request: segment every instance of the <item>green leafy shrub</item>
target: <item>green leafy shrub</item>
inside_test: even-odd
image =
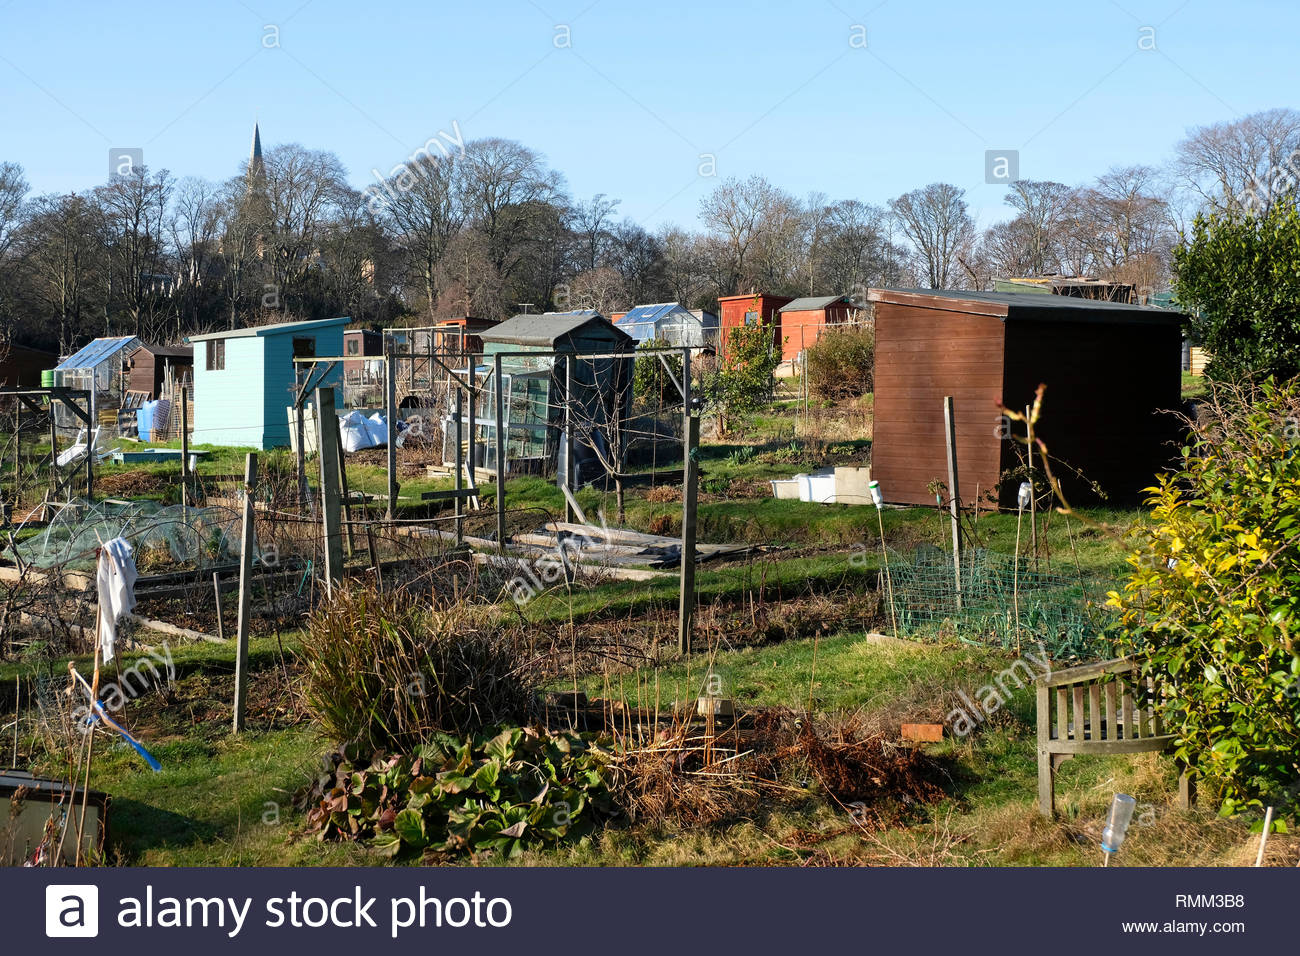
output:
[[[1256,390],[1217,388],[1193,427],[1178,471],[1160,478],[1150,495],[1151,516],[1129,561],[1134,570],[1122,594],[1111,592],[1110,603],[1122,610],[1125,649],[1141,654],[1144,669],[1166,685],[1162,716],[1177,738],[1177,757],[1222,793],[1225,814],[1263,805],[1294,806],[1300,789],[1300,647],[1295,643],[1300,617],[1300,390],[1295,384],[1277,388],[1271,382]]]
[[[656,354],[641,354],[635,359],[633,377],[633,394],[636,402],[653,407],[663,405],[680,407],[681,395],[677,385],[682,379],[682,357],[680,353],[666,354],[661,356]],[[669,343],[661,339],[653,338],[642,343],[637,350],[666,348]]]
[[[510,636],[485,624],[476,623],[465,608],[435,610],[421,605],[404,591],[378,592],[372,588],[338,589],[333,599],[311,615],[302,641],[307,669],[305,701],[326,732],[338,742],[359,741],[366,747],[409,751],[439,730],[464,735],[498,723],[525,723],[535,708],[535,687]]]
[[[1294,202],[1278,202],[1263,217],[1233,214],[1198,215],[1189,236],[1173,253],[1174,288],[1177,301],[1190,314],[1192,338],[1211,354],[1205,375],[1215,379],[1275,376],[1282,380],[1300,374],[1300,324],[1295,320],[1300,308],[1300,212]]]
[[[728,428],[740,423],[770,401],[773,387],[773,376],[780,359],[780,350],[774,347],[772,326],[761,324],[736,327],[726,330],[726,347],[716,375],[706,380],[709,400],[722,417],[722,424]]]
[[[855,327],[841,330],[830,329],[813,345],[806,350],[807,371],[810,390],[815,397],[832,401],[859,397],[874,390],[874,330],[863,327]]]
[[[494,851],[510,859],[527,848],[551,846],[590,835],[601,821],[616,812],[606,780],[609,754],[577,734],[545,734],[516,726],[463,739],[436,733],[411,756],[373,755],[358,746],[345,747],[333,756],[331,768],[300,796],[299,804],[308,809],[308,824],[324,839],[366,840],[386,856],[422,854],[427,860]]]

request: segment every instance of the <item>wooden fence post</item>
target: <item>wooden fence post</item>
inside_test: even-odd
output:
[[[245,721],[248,659],[248,635],[250,622],[252,555],[255,544],[255,512],[254,508],[258,467],[258,457],[254,452],[246,456],[242,518],[237,634],[236,681],[232,727],[233,732],[239,733],[243,728]]]
[[[953,397],[948,396],[944,398],[944,412],[948,466],[949,502],[952,530],[953,558],[956,603],[959,611],[962,607],[962,585],[960,559],[961,542],[959,481],[956,442],[954,402]]]
[[[339,470],[339,453],[336,444],[338,433],[333,387],[323,387],[316,390],[317,447],[321,489],[322,524],[325,564],[326,594],[332,597],[335,585],[343,578],[343,547],[340,523],[341,501]]]
[[[506,463],[505,459],[508,445],[504,430],[504,407],[502,359],[498,353],[494,358],[495,392],[495,410],[496,492],[496,533],[499,552],[505,553],[505,487]]]
[[[398,491],[397,472],[397,444],[398,428],[396,404],[396,374],[395,347],[391,336],[385,335],[385,414],[388,428],[386,457],[387,473],[387,521],[394,521],[396,517],[396,503]]]

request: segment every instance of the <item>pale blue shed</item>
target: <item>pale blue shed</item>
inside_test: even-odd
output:
[[[342,318],[280,323],[190,336],[188,341],[194,345],[194,409],[193,438],[195,442],[265,449],[290,445],[288,412],[296,379],[294,357],[338,357],[343,355],[343,331],[351,318]],[[342,363],[338,363],[322,378],[323,365],[316,371],[321,385],[336,387],[336,401],[341,400]]]

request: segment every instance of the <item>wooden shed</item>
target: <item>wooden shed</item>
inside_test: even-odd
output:
[[[132,392],[147,393],[151,400],[166,397],[163,393],[165,383],[170,381],[178,385],[192,385],[193,365],[193,346],[164,346],[146,343],[139,346],[127,356],[127,389]]]
[[[759,293],[719,297],[719,354],[725,357],[728,345],[728,339],[731,329],[757,324],[765,324],[772,327],[774,346],[780,350],[782,338],[780,309],[792,301],[791,297]]]
[[[802,352],[816,343],[823,332],[829,327],[848,324],[855,319],[859,311],[846,294],[827,296],[802,297],[789,302],[778,310],[782,348],[781,358],[783,362],[792,362],[798,359]]]
[[[42,372],[54,368],[58,360],[58,354],[21,345],[0,343],[0,386],[17,387],[40,387]]]
[[[196,442],[266,449],[290,445],[289,409],[300,377],[294,358],[338,358],[343,352],[343,329],[351,320],[346,317],[279,323],[192,336],[188,340],[195,344],[195,409],[193,429]],[[337,361],[319,368],[312,382],[319,387],[339,387],[342,383],[342,372]]]
[[[999,407],[1024,408],[1040,383],[1047,385],[1039,431],[1054,460],[1053,468],[1073,502],[1096,501],[1094,482],[1112,504],[1136,503],[1155,475],[1172,460],[1179,431],[1175,417],[1165,412],[1181,407],[1180,353],[1182,314],[1166,310],[1062,296],[990,292],[872,289],[868,297],[875,305],[876,354],[872,472],[888,502],[933,505],[932,481],[948,483],[943,398],[954,397],[960,490],[966,503],[997,488],[1001,505],[1014,506],[1020,476],[1004,481],[1003,475],[1020,467],[1022,446],[1009,438]]]
[[[573,362],[568,378],[572,385],[576,419],[602,427],[608,424],[613,410],[620,406],[625,414],[631,409],[634,339],[598,312],[585,310],[576,312],[517,315],[482,333],[485,366],[493,367],[495,354],[504,353],[502,361],[505,425],[509,465],[550,471],[556,461],[564,418],[565,361]],[[580,483],[599,470],[595,451],[585,446],[591,435],[575,434],[575,480]],[[484,402],[488,410],[495,405],[495,383],[488,377]],[[486,426],[481,436],[488,453],[495,440],[495,425]],[[607,356],[626,353],[628,358],[611,358]],[[554,359],[550,353],[558,353],[566,358]],[[484,462],[494,465],[494,457]]]

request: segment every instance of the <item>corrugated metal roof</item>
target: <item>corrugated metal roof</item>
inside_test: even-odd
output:
[[[831,295],[833,296],[803,297],[795,299],[777,311],[783,312],[790,311],[802,311],[822,309],[841,301],[848,302],[847,297],[843,295]]]
[[[306,331],[346,324],[352,321],[350,317],[338,317],[327,319],[286,322],[189,336],[186,341],[191,342],[240,337],[264,336],[301,331]]]
[[[533,346],[551,347],[561,339],[592,323],[599,323],[616,337],[631,341],[631,337],[593,309],[565,313],[519,314],[482,333],[480,337],[484,343],[500,343]]]
[[[96,368],[115,354],[130,346],[139,345],[139,340],[134,336],[123,336],[120,337],[97,338],[58,364],[55,370],[75,370]]]

